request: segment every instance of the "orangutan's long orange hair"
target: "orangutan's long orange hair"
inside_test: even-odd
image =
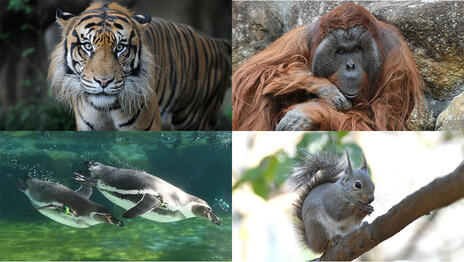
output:
[[[276,126],[284,114],[299,104],[303,104],[302,110],[320,130],[408,130],[407,121],[415,104],[420,102],[422,92],[421,79],[410,51],[398,30],[393,26],[379,21],[361,6],[350,3],[339,6],[321,18],[316,23],[291,30],[264,50],[251,58],[240,67],[233,76],[233,130],[274,130]],[[348,29],[355,26],[362,26],[375,39],[383,58],[382,68],[375,86],[369,86],[366,73],[365,84],[354,101],[351,109],[347,111],[339,111],[324,101],[311,96],[318,88],[334,84],[328,79],[315,76],[311,74],[312,61],[316,48],[331,30],[338,28]]]

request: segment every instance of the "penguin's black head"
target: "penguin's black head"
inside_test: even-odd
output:
[[[204,217],[217,225],[219,225],[221,224],[221,220],[212,212],[212,208],[205,204],[197,203],[199,204],[194,204],[192,207],[192,212],[195,216],[200,217]]]
[[[85,161],[85,164],[87,168],[91,168],[102,164],[98,163],[100,162],[92,161]]]
[[[28,187],[27,184],[28,181],[31,177],[27,175],[28,176],[25,176],[23,180],[19,179],[18,180],[16,184],[17,188],[22,192],[26,192],[25,191],[27,188]]]
[[[94,161],[86,161],[85,164],[92,177],[97,176],[108,171],[107,170],[108,167],[98,162]]]

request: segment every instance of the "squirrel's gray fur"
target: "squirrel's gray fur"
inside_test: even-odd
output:
[[[327,151],[316,154],[306,152],[306,157],[295,169],[290,181],[299,196],[294,203],[294,211],[299,221],[297,226],[300,234],[307,247],[317,253],[323,253],[341,237],[349,232],[356,226],[360,224],[363,218],[373,212],[373,207],[369,205],[374,199],[374,185],[368,174],[367,165],[363,155],[363,166],[357,170],[353,170],[348,154],[346,165],[332,152]],[[357,182],[361,183],[361,188],[356,187]]]

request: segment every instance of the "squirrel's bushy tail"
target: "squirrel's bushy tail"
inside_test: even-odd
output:
[[[297,217],[299,221],[297,226],[302,232],[304,237],[304,230],[302,227],[302,209],[304,201],[311,190],[317,186],[326,183],[333,183],[338,179],[338,175],[342,173],[344,169],[343,164],[333,151],[325,151],[318,153],[310,153],[306,151],[303,151],[306,155],[295,168],[292,176],[289,181],[294,190],[297,191],[298,196],[294,203],[294,213]]]

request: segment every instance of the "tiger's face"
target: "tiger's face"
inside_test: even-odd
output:
[[[96,4],[91,6],[78,16],[57,10],[57,20],[65,25],[64,40],[66,73],[76,75],[79,79],[78,91],[73,91],[80,94],[96,108],[107,109],[118,105],[122,99],[138,92],[138,88],[127,84],[131,77],[137,77],[140,72],[140,59],[142,44],[140,36],[143,32],[144,28],[150,23],[151,17],[147,15],[139,15],[133,16],[126,10],[120,10],[120,6],[111,6],[114,4]]]

